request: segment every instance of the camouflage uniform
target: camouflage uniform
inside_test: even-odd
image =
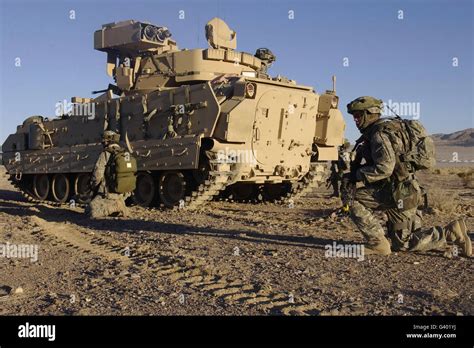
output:
[[[421,221],[417,211],[417,207],[406,209],[400,209],[393,197],[393,184],[391,178],[395,165],[396,147],[401,146],[400,141],[394,144],[384,133],[375,133],[370,144],[363,144],[359,151],[371,154],[368,162],[373,161],[373,165],[365,165],[356,171],[356,180],[364,182],[366,186],[356,189],[350,210],[352,219],[367,240],[373,242],[385,239],[385,231],[379,220],[371,212],[378,209],[386,212],[388,219],[387,226],[388,236],[392,243],[392,250],[415,250],[419,251],[435,249],[439,250],[446,247],[446,241],[441,229],[436,228],[426,231],[421,231]],[[412,179],[417,186],[416,179],[413,175]],[[421,200],[421,189],[418,193]]]
[[[359,181],[364,182],[364,187],[358,188],[352,187],[356,191],[351,194],[350,214],[352,219],[364,236],[368,243],[368,248],[374,247],[377,253],[390,254],[390,247],[385,236],[384,229],[380,221],[374,216],[373,211],[378,210],[384,211],[388,216],[387,228],[392,250],[424,251],[445,249],[448,241],[458,242],[465,254],[470,255],[472,249],[464,221],[454,221],[444,228],[440,227],[434,227],[427,230],[421,230],[421,218],[417,213],[417,203],[412,206],[400,206],[400,202],[395,200],[394,195],[396,182],[394,174],[400,164],[397,156],[404,152],[404,134],[389,133],[382,131],[384,122],[391,122],[380,118],[380,112],[358,114],[354,113],[355,118],[370,116],[365,119],[355,121],[363,136],[357,141],[355,149],[356,153],[353,164],[356,168],[351,168],[353,179],[353,183]],[[416,202],[421,201],[421,190],[414,174],[410,173],[404,182],[409,182]],[[348,105],[348,112],[352,113],[351,105],[362,98],[373,104],[380,101],[370,97],[360,97]],[[361,165],[362,160],[366,161]]]
[[[100,155],[95,165],[91,180],[91,186],[96,189],[96,195],[89,204],[88,212],[91,218],[95,218],[106,217],[116,213],[118,213],[125,217],[128,217],[128,210],[125,203],[126,195],[109,192],[106,174],[106,168],[112,153],[121,149],[119,145],[115,143],[107,143],[106,141],[104,150]],[[115,133],[110,132],[105,134],[106,136],[113,137]]]

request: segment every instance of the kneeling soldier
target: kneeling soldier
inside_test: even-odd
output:
[[[90,203],[87,210],[91,218],[97,218],[110,216],[114,214],[119,214],[125,217],[128,217],[128,208],[126,207],[125,200],[135,188],[136,180],[136,161],[129,152],[126,152],[119,144],[119,134],[112,131],[105,131],[102,142],[104,149],[100,155],[95,165],[91,180],[91,187],[96,194]]]
[[[421,221],[417,213],[417,208],[421,200],[421,189],[414,174],[416,170],[429,168],[434,165],[434,145],[427,135],[423,126],[418,121],[395,118],[380,118],[384,102],[372,97],[360,97],[348,104],[348,113],[352,114],[356,125],[362,134],[356,143],[354,160],[351,164],[351,172],[343,176],[343,200],[348,204],[351,217],[367,241],[365,248],[367,254],[376,254],[387,255],[394,251],[412,251],[445,250],[448,242],[454,242],[460,249],[462,255],[468,256],[472,255],[472,247],[464,219],[455,220],[444,227],[433,227],[428,230],[421,230]],[[373,214],[373,210],[383,210],[388,215],[388,240],[380,221]],[[356,188],[356,182],[363,182],[364,187]]]

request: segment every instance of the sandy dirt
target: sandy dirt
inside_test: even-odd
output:
[[[335,243],[362,243],[362,237],[348,218],[330,215],[340,204],[338,199],[328,197],[330,192],[323,188],[296,202],[293,208],[285,205],[212,202],[200,211],[162,211],[131,207],[131,219],[110,218],[97,221],[88,220],[80,207],[56,207],[28,202],[10,185],[2,167],[0,187],[0,244],[29,244],[38,246],[38,261],[26,258],[0,257],[0,315],[32,314],[87,315],[109,314],[116,315],[282,315],[474,315],[473,260],[441,252],[415,253],[395,253],[388,257],[366,255],[362,261],[352,258],[326,257],[326,246]],[[443,170],[440,174],[420,173],[421,183],[453,198],[453,213],[436,210],[424,217],[425,226],[447,224],[453,216],[467,215],[468,228],[472,231],[474,226],[474,190],[464,187],[456,173]]]

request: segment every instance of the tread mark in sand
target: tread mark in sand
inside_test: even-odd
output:
[[[98,255],[110,260],[117,260],[126,264],[131,262],[129,258],[119,253],[110,250],[102,245],[94,243],[92,238],[82,233],[80,233],[78,229],[71,227],[65,224],[54,222],[49,222],[36,216],[32,216],[30,220],[41,228],[41,233],[49,237],[53,237],[56,241],[70,247],[76,248],[86,253],[90,253]]]
[[[160,262],[152,265],[153,273],[158,276],[164,276],[173,281],[180,282],[184,286],[194,288],[202,293],[210,295],[231,305],[242,305],[254,307],[258,310],[269,311],[276,314],[291,315],[309,315],[320,312],[315,304],[297,304],[289,302],[288,295],[275,293],[264,294],[256,290],[254,286],[249,284],[244,284],[239,280],[230,281],[220,276],[209,275],[204,261],[179,258],[175,261]],[[157,257],[151,253],[135,254],[129,258],[119,252],[124,249],[99,237],[91,237],[70,226],[64,224],[46,221],[33,215],[32,221],[42,228],[42,234],[53,237],[55,241],[80,250],[86,253],[90,253],[101,256],[109,260],[118,260],[126,264],[132,263],[139,266],[144,264],[149,259]],[[176,256],[170,256],[171,259],[176,259]]]
[[[205,262],[191,258],[181,258],[173,262],[163,263],[154,269],[153,273],[158,276],[163,276],[183,286],[192,288],[206,295],[209,295],[230,305],[242,305],[256,308],[259,311],[269,312],[274,314],[291,315],[313,315],[319,313],[320,306],[315,304],[307,304],[290,302],[289,294],[271,293],[267,291],[257,290],[254,285],[244,283],[240,280],[232,280],[216,275],[209,275],[207,271]],[[154,257],[151,253],[149,256]],[[172,259],[177,257],[171,256]]]

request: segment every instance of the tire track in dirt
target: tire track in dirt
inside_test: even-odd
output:
[[[247,307],[246,309],[254,308],[258,311],[267,312],[274,314],[293,315],[291,314],[306,315],[310,315],[319,312],[320,305],[301,303],[297,303],[291,295],[260,289],[255,285],[250,283],[220,275],[213,274],[212,269],[203,260],[199,260],[191,257],[187,257],[177,262],[172,262],[168,264],[161,265],[153,270],[154,274],[165,277],[173,282],[178,283],[180,287],[193,289],[205,296],[212,297],[218,303],[224,303],[228,305]]]
[[[109,261],[116,260],[126,264],[130,263],[130,259],[119,252],[117,252],[116,247],[112,248],[103,247],[99,244],[93,243],[94,237],[84,234],[79,226],[75,225],[47,221],[37,216],[31,216],[30,218],[31,222],[40,227],[40,231],[38,232],[45,236],[53,239],[57,242],[69,247],[79,250],[85,253],[90,253],[104,258]]]
[[[216,219],[224,219],[236,222],[239,222],[249,227],[266,226],[270,228],[277,228],[284,229],[291,228],[308,229],[308,227],[314,227],[315,223],[315,220],[319,220],[322,217],[308,217],[298,211],[293,211],[290,217],[287,212],[284,214],[274,213],[270,222],[267,215],[265,217],[265,213],[259,214],[254,214],[248,215],[253,212],[249,210],[239,210],[235,208],[227,208],[225,209],[215,209],[211,211],[204,211],[210,216]],[[333,212],[337,211],[337,208],[328,206],[326,208],[328,212],[325,217],[328,219]],[[333,220],[326,220],[321,223],[324,224],[334,224]]]
[[[29,217],[33,223],[41,228],[39,233],[67,247],[82,251],[84,253],[99,256],[108,261],[115,260],[119,261],[125,266],[133,266],[137,272],[150,273],[155,276],[162,277],[184,288],[189,288],[203,295],[213,298],[216,303],[244,307],[266,313],[274,314],[293,315],[291,314],[306,315],[312,314],[319,309],[316,305],[297,303],[290,295],[261,289],[249,282],[245,283],[238,279],[233,279],[219,273],[220,269],[211,267],[205,260],[183,255],[178,256],[170,252],[162,252],[158,255],[148,246],[141,245],[135,246],[129,257],[124,255],[125,245],[118,244],[105,236],[92,235],[86,228],[75,225],[55,222],[50,222],[36,216]]]

